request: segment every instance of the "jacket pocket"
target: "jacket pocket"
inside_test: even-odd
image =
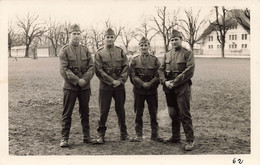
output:
[[[177,61],[177,69],[181,72],[185,70],[186,66],[186,62],[184,61]]]
[[[69,66],[76,66],[76,59],[70,56],[68,56],[68,62]]]
[[[89,61],[89,58],[85,56],[86,57],[81,57],[82,62],[84,66],[88,65]]]

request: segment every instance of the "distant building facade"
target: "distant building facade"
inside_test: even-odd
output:
[[[226,36],[225,51],[225,55],[229,55],[236,56],[234,55],[245,56],[250,56],[250,35],[241,25],[237,23],[238,24],[233,26],[227,31]],[[201,47],[200,50],[201,48],[200,54],[203,55],[220,55],[221,53],[221,45],[218,41],[217,37],[217,33],[213,30],[213,31],[202,39],[199,43]]]
[[[30,46],[29,51],[29,57],[33,58],[35,54],[38,57],[48,57],[55,56],[54,49],[53,47],[48,45],[49,44],[43,44],[41,45],[36,46],[38,47],[32,46]],[[24,45],[20,45],[22,46],[15,46],[11,48],[11,56],[14,57],[23,57],[25,56],[25,52],[26,46]],[[59,51],[61,47],[62,46],[58,46],[57,52],[59,52]]]

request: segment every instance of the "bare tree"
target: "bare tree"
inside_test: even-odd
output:
[[[134,38],[136,34],[135,33],[132,29],[128,28],[124,27],[126,28],[123,28],[120,37],[121,35],[121,39],[127,53],[128,53],[128,50],[129,44],[133,38]]]
[[[198,11],[196,15],[194,15],[192,9],[189,11],[185,10],[186,15],[187,19],[188,20],[180,19],[180,23],[182,23],[178,25],[184,30],[184,31],[186,35],[182,36],[184,37],[184,41],[188,42],[191,50],[193,51],[194,45],[195,43],[199,41],[198,32],[201,26],[204,21],[203,20],[199,21],[199,18],[200,10]]]
[[[91,37],[90,30],[88,29],[84,29],[83,31],[82,29],[82,33],[81,37],[82,35],[82,39],[81,43],[86,46],[92,45],[91,44]]]
[[[61,25],[57,23],[55,22],[57,21],[52,21],[50,17],[49,19],[48,26],[48,31],[44,34],[45,36],[50,42],[53,48],[54,52],[54,56],[58,57],[58,46],[60,45],[60,41],[62,36],[62,25]]]
[[[223,5],[222,8],[222,12],[220,15],[218,8],[220,7],[216,6],[215,7],[216,21],[215,21],[212,23],[210,23],[211,25],[214,29],[216,31],[217,37],[218,42],[221,44],[221,51],[223,59],[225,57],[224,52],[225,45],[226,39],[226,34],[229,29],[235,24],[237,23],[233,21],[235,20],[232,20],[232,17],[227,17],[227,13],[228,11]]]
[[[177,16],[179,12],[179,10],[177,11],[174,10],[173,16],[166,12],[167,8],[166,6],[163,6],[163,8],[159,8],[158,6],[157,13],[157,17],[153,17],[153,21],[154,21],[157,27],[158,28],[152,28],[155,30],[163,37],[165,51],[166,53],[169,49],[169,46],[171,33],[173,29],[177,24]]]
[[[44,33],[46,32],[46,28],[44,27],[42,23],[38,23],[37,21],[39,17],[39,15],[33,16],[35,15],[30,15],[30,13],[28,13],[26,18],[23,20],[17,17],[18,21],[17,25],[22,29],[24,38],[25,38],[25,42],[26,48],[25,53],[25,57],[29,57],[29,48],[32,42],[35,38],[40,37]]]
[[[233,16],[240,25],[250,34],[250,9],[246,8],[242,10],[240,9],[236,9],[232,10],[232,12]]]
[[[112,28],[114,30],[115,34],[115,41],[119,35],[120,35],[122,30],[124,27],[120,26],[116,27],[118,26],[112,25],[112,24],[110,20],[111,19],[107,19],[105,22],[105,26],[108,30],[108,28]]]
[[[8,22],[8,56],[11,57],[12,57],[11,52],[11,47],[13,46],[15,38],[14,30],[13,29],[12,24],[9,20]]]
[[[69,28],[71,25],[71,24],[70,20],[66,21],[61,25],[62,30],[60,36],[60,42],[59,40],[60,45],[64,45],[68,44],[69,40]]]
[[[92,48],[94,52],[97,50],[103,45],[104,37],[103,31],[102,31],[97,28],[93,28],[95,27],[91,26],[90,31],[90,35]]]
[[[156,31],[150,26],[147,18],[144,18],[143,22],[139,28],[136,28],[136,34],[135,36],[136,40],[140,40],[141,37],[144,37],[148,39],[150,43],[151,41],[158,33],[158,31]]]

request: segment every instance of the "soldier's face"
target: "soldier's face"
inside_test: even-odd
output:
[[[105,41],[104,39],[106,45],[113,45],[115,41],[115,35],[106,35],[105,37]]]
[[[170,40],[173,48],[177,48],[181,46],[182,44],[182,39],[179,37],[173,37],[175,38],[171,38],[171,40]]]
[[[139,46],[140,50],[142,54],[147,54],[150,46],[149,43],[140,43]]]
[[[75,32],[71,32],[70,35],[70,40],[75,43],[76,43],[80,42],[81,36],[81,35],[80,31],[73,31]]]

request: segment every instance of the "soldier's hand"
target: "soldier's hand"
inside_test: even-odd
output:
[[[172,89],[173,87],[173,83],[170,81],[165,81],[165,84],[167,88]]]
[[[143,86],[145,89],[149,89],[151,85],[147,82],[146,81],[143,85]]]
[[[79,79],[78,84],[80,87],[84,87],[86,85],[86,81],[83,79]]]
[[[170,82],[170,89],[174,88],[174,86],[173,82]]]
[[[115,88],[119,86],[121,83],[119,80],[114,80],[113,83],[113,87],[115,87]]]

